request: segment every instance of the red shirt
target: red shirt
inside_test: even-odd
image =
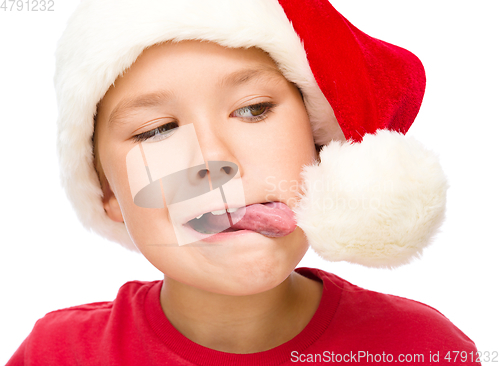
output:
[[[34,328],[9,361],[6,366],[23,365],[94,365],[119,366],[138,365],[144,366],[163,365],[291,365],[305,362],[310,365],[331,363],[364,364],[403,362],[422,365],[450,364],[461,363],[456,351],[467,354],[467,364],[475,364],[476,348],[473,342],[444,316],[435,309],[415,301],[362,289],[334,275],[318,269],[298,268],[297,272],[309,278],[323,282],[323,293],[318,309],[307,326],[293,339],[268,351],[250,354],[232,354],[213,350],[194,343],[185,337],[172,326],[164,314],[160,304],[160,292],[162,281],[145,282],[141,281],[128,282],[121,287],[115,301],[88,304],[50,312],[35,323]]]

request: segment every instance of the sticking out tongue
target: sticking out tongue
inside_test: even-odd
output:
[[[285,204],[280,202],[268,202],[263,204],[259,203],[246,206],[244,211],[241,207],[236,212],[229,214],[233,223],[234,224],[228,229],[222,231],[227,232],[238,230],[249,230],[254,231],[266,236],[273,237],[281,237],[289,234],[295,230],[296,224],[293,211]],[[228,219],[227,215],[216,215],[208,214],[206,220],[206,225],[212,230],[217,231],[218,227],[222,229],[227,227]]]

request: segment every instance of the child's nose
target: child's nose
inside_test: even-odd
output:
[[[208,179],[211,189],[216,189],[220,187],[228,182],[235,176],[238,171],[238,167],[235,163],[227,161],[208,161],[207,164],[210,169],[203,168],[198,170],[197,174],[200,179]]]
[[[212,179],[217,183],[219,179],[225,180],[228,175],[234,177],[240,167],[237,158],[237,152],[242,152],[241,146],[240,136],[235,137],[231,134],[235,133],[229,129],[223,123],[219,123],[216,117],[209,119],[205,119],[199,123],[193,123],[196,133],[197,143],[203,157],[203,161],[210,165],[207,172],[203,168],[198,172],[200,178],[205,174],[210,173]],[[242,153],[249,153],[246,150]],[[224,166],[223,162],[227,162]]]

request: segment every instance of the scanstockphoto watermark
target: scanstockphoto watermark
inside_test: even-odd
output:
[[[347,210],[369,209],[376,210],[380,208],[382,204],[382,197],[395,191],[393,180],[377,181],[351,181],[347,180],[331,181],[326,182],[321,180],[315,181],[279,180],[272,176],[266,177],[266,199],[278,198],[286,201],[289,206],[296,204],[299,198],[298,193],[302,194],[307,190],[309,194],[318,197],[322,199],[311,201],[315,209],[320,209],[326,211],[334,209]]]
[[[339,180],[332,179],[330,180],[315,180],[311,181],[307,180],[279,180],[274,176],[268,176],[265,180],[267,193],[276,191],[283,192],[296,192],[303,191],[304,187],[308,187],[308,190],[321,193],[338,191],[354,193],[352,192],[368,191],[372,193],[378,193],[394,191],[394,184],[393,180]]]
[[[322,353],[300,353],[294,350],[291,354],[291,361],[295,363],[374,363],[382,364],[391,363],[446,363],[453,364],[470,362],[483,363],[499,363],[499,351],[493,351],[491,352],[449,350],[451,351],[430,351],[426,354],[420,353],[393,354],[384,352],[380,353],[372,353],[368,351],[352,351],[348,353],[336,353],[332,351],[325,351]]]
[[[9,12],[50,12],[55,11],[55,0],[0,0],[0,11]]]
[[[410,354],[412,353],[394,355],[390,353],[372,353],[368,351],[361,351],[345,353],[336,353],[332,351],[325,351],[322,353],[300,353],[294,350],[291,354],[291,361],[295,363],[383,363],[391,363],[395,362],[404,363],[422,363],[426,362],[425,354]]]

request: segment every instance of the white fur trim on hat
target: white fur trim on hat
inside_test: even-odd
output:
[[[394,267],[407,263],[422,253],[422,249],[429,244],[444,219],[446,199],[447,182],[436,155],[425,148],[413,138],[391,131],[379,130],[376,135],[368,134],[364,136],[362,143],[351,144],[334,141],[323,148],[320,154],[321,164],[306,166],[302,172],[303,190],[301,199],[294,209],[298,226],[303,229],[312,248],[322,257],[331,261],[347,261],[371,267]]]
[[[112,221],[104,212],[101,199],[102,193],[93,164],[92,142],[94,114],[98,103],[115,80],[129,68],[146,47],[166,41],[197,40],[213,41],[223,46],[236,48],[256,46],[269,53],[285,77],[301,89],[309,115],[316,143],[322,145],[334,138],[343,137],[331,107],[319,88],[311,71],[303,46],[278,1],[274,0],[219,0],[216,7],[211,1],[201,0],[86,0],[81,3],[70,19],[56,50],[56,64],[55,85],[59,108],[58,129],[58,150],[60,161],[62,184],[79,218],[85,227],[132,250],[136,250],[123,224]]]

